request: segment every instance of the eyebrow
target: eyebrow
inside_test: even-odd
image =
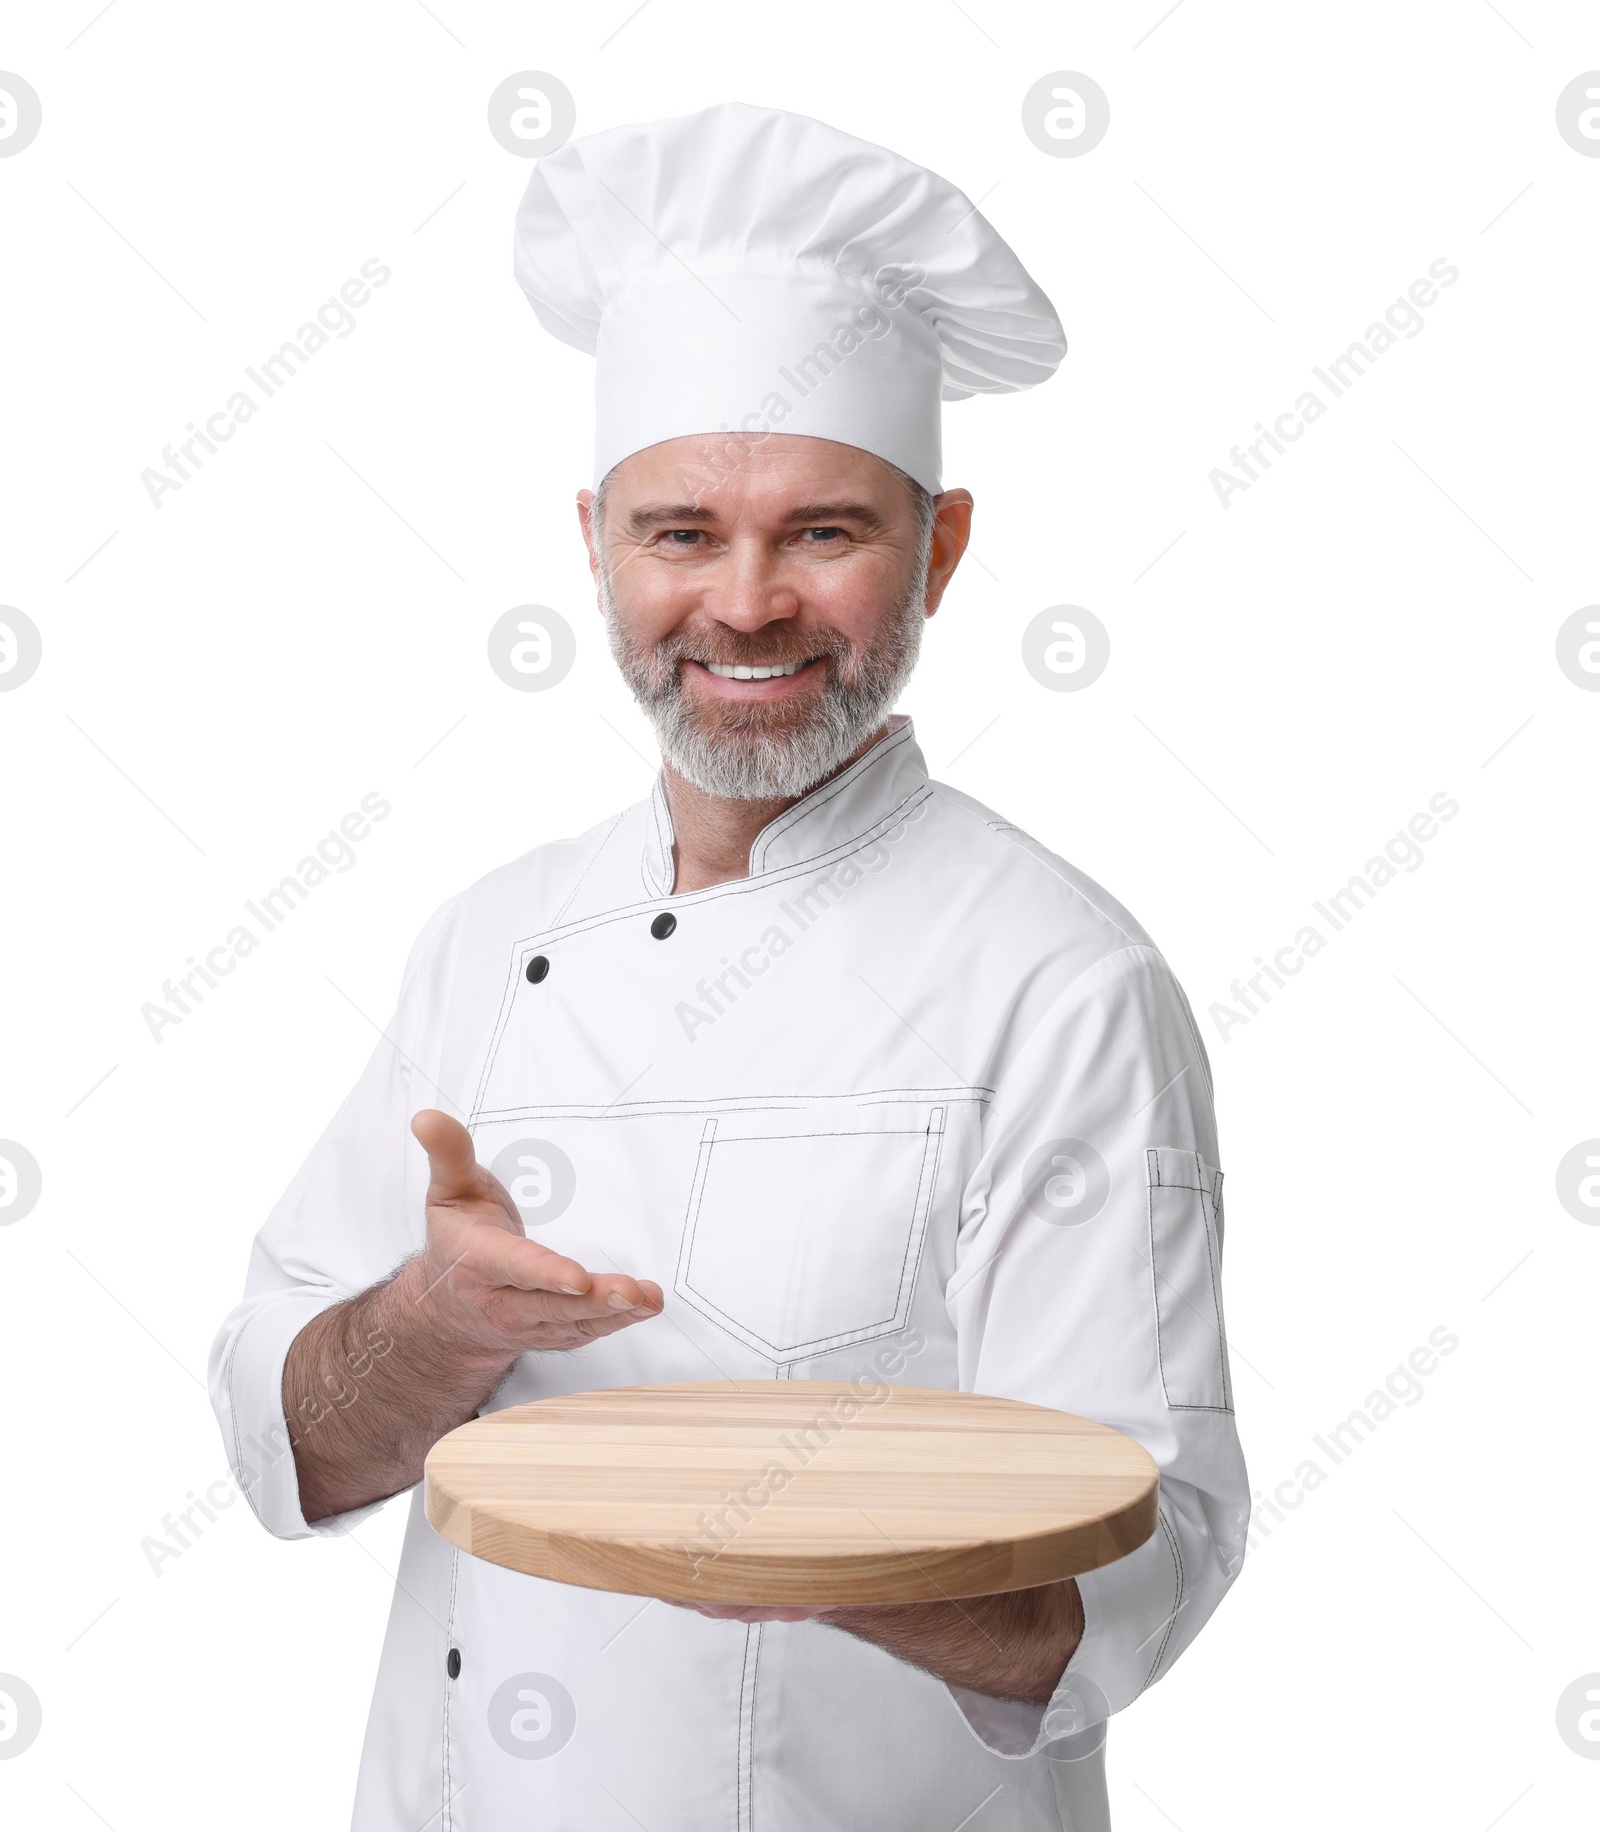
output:
[[[801,505],[781,518],[785,526],[819,526],[848,521],[875,533],[884,527],[882,516],[870,505],[858,501],[842,500]],[[714,511],[695,503],[645,504],[631,511],[627,519],[628,532],[639,535],[663,527],[688,523],[704,525],[718,520]]]
[[[696,504],[648,504],[640,506],[629,513],[627,524],[630,533],[641,534],[653,528],[686,522],[705,523],[713,521],[715,517],[712,511]]]
[[[882,516],[867,503],[845,500],[802,505],[784,518],[786,525],[813,526],[849,521],[876,531],[883,526]]]

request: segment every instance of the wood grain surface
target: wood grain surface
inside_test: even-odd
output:
[[[528,1574],[586,1587],[710,1603],[812,1605],[933,1600],[1036,1586],[1107,1564],[1141,1545],[1157,1527],[1158,1469],[1145,1449],[1116,1430],[1069,1414],[994,1397],[906,1386],[774,1380],[649,1386],[583,1393],[512,1407],[469,1422],[438,1441],[425,1462],[426,1517],[443,1537],[479,1558]]]

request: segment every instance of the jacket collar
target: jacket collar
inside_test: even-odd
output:
[[[886,735],[838,776],[831,777],[763,828],[752,844],[748,868],[751,877],[793,866],[823,855],[871,830],[927,784],[926,763],[908,716],[892,715]],[[648,807],[642,869],[648,893],[656,898],[671,895],[674,876],[673,833],[663,774],[658,774]]]

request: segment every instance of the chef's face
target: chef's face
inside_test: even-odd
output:
[[[634,453],[606,478],[598,516],[592,492],[580,493],[579,510],[614,654],[655,728],[668,764],[709,794],[743,800],[789,799],[804,793],[875,739],[916,661],[923,625],[936,608],[967,542],[973,499],[964,491],[949,491],[921,506],[908,480],[879,458],[853,447],[804,435],[752,434],[676,439]]]

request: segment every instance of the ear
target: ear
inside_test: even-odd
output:
[[[972,494],[963,488],[943,492],[935,498],[936,513],[932,537],[925,602],[926,615],[932,616],[937,610],[947,587],[969,543],[974,505]]]
[[[585,488],[577,493],[576,504],[580,526],[588,557],[591,574],[598,580],[600,573],[600,559],[597,546],[598,532],[595,526],[593,511],[595,496],[592,490]]]

